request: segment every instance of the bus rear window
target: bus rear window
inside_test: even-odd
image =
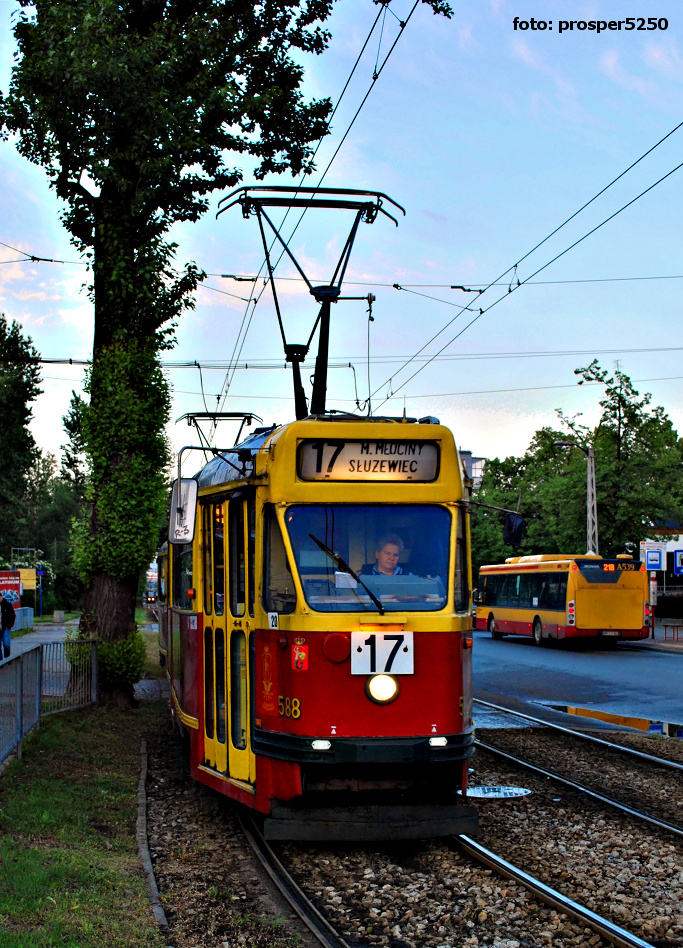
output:
[[[592,584],[612,584],[617,583],[622,575],[631,573],[640,573],[640,561],[626,560],[594,560],[575,560],[583,579]]]

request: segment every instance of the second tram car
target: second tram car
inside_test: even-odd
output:
[[[193,541],[170,543],[159,556],[160,645],[170,683],[173,716],[189,738],[192,776],[264,816],[264,832],[268,838],[369,840],[426,837],[476,831],[476,811],[466,798],[467,762],[473,750],[468,489],[451,431],[432,420],[340,416],[309,417],[284,426],[258,429],[238,446],[215,457],[198,473]]]
[[[649,637],[651,618],[647,573],[644,565],[628,556],[606,559],[594,554],[578,555],[544,554],[508,558],[504,564],[481,566],[475,597],[477,629],[487,629],[497,640],[506,635],[530,635],[538,645],[561,639],[599,639],[614,646],[619,639],[640,639]]]

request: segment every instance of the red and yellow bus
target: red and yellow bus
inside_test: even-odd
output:
[[[550,640],[600,638],[613,645],[619,640],[640,639],[649,637],[651,625],[647,572],[644,564],[623,555],[611,560],[592,554],[580,555],[544,554],[508,558],[504,564],[481,566],[475,597],[477,629],[489,631],[495,640],[507,635],[531,635],[537,645],[546,645]]]

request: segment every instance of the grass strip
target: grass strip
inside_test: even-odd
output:
[[[166,943],[152,916],[136,843],[137,787],[140,770],[141,739],[161,727],[165,716],[164,704],[144,702],[135,710],[93,708],[49,717],[24,741],[22,758],[8,763],[0,781],[0,948],[40,948],[59,945],[65,948],[162,948]]]

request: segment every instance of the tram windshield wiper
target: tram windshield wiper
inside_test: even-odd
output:
[[[346,561],[315,536],[309,532],[309,537],[316,543],[321,550],[329,556],[338,568],[352,577],[356,582],[360,584],[367,593],[381,615],[384,615],[385,611],[380,599],[372,592],[359,576],[346,562]]]

